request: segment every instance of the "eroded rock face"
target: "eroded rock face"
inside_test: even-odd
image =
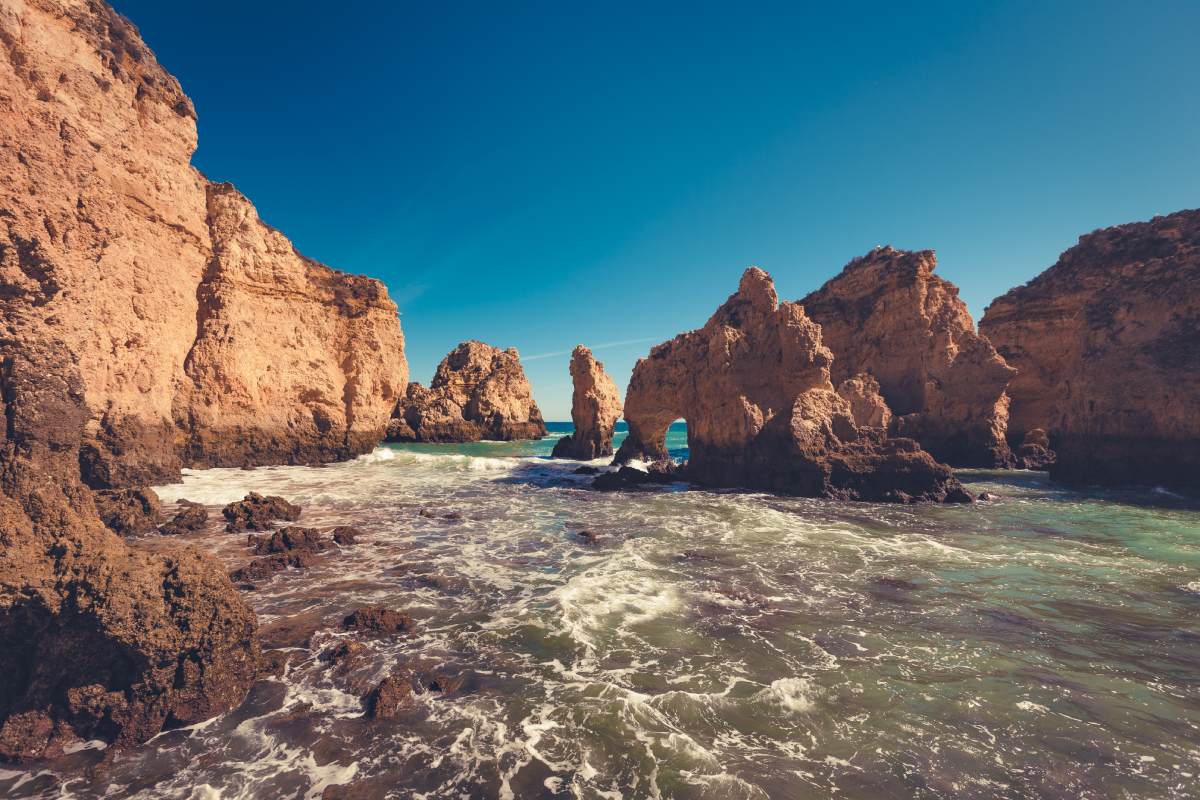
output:
[[[259,650],[254,638],[256,620],[213,559],[191,548],[158,544],[152,552],[120,538],[101,523],[90,491],[79,483],[78,446],[89,413],[84,400],[84,386],[70,352],[59,343],[38,341],[45,329],[25,327],[19,314],[6,317],[6,336],[0,344],[0,396],[8,423],[0,437],[0,657],[0,759],[19,760],[52,757],[74,742],[96,738],[123,745],[144,741],[168,724],[191,724],[239,705],[257,672]]]
[[[582,460],[590,460],[614,454],[612,443],[615,425],[622,412],[622,405],[619,393],[610,376],[605,372],[603,364],[595,359],[591,351],[581,344],[573,350],[570,371],[573,383],[572,419],[575,432],[557,441],[552,457]]]
[[[638,458],[653,462],[666,459],[665,434],[671,422],[681,417],[687,420],[690,455],[686,473],[689,480],[706,485],[747,487],[807,496],[890,501],[969,499],[946,465],[938,464],[912,440],[888,439],[881,430],[860,429],[854,421],[850,404],[835,392],[829,377],[833,356],[822,342],[821,329],[797,303],[779,303],[770,276],[753,267],[744,273],[738,291],[699,329],[657,346],[635,366],[624,406],[630,431],[616,458],[619,463]]]
[[[850,262],[840,274],[800,301],[807,314],[821,326],[824,344],[833,352],[832,380],[837,384],[866,372],[877,380],[882,395],[894,416],[894,433],[915,439],[935,457],[955,466],[1011,466],[1012,456],[1005,438],[1009,403],[1005,390],[1015,372],[984,337],[979,335],[956,286],[933,274],[937,262],[933,251],[907,252],[885,247]]]
[[[892,419],[891,411],[881,394],[879,384],[873,376],[865,373],[860,374],[842,381],[837,388],[838,394],[849,403],[852,417],[858,427],[880,428],[886,430],[890,427]]]
[[[1200,488],[1200,345],[1200,210],[1188,210],[1142,222],[1100,230],[1081,237],[1055,264],[1032,281],[996,299],[986,311],[980,328],[1019,372],[1011,385],[1010,434],[1017,440],[1033,429],[1044,428],[1058,457],[1051,477],[1072,482],[1156,484],[1194,490]]]
[[[397,405],[387,431],[387,441],[450,442],[532,439],[546,435],[545,426],[515,349],[502,350],[478,341],[467,341],[457,346],[439,365],[429,389],[415,382],[409,384],[405,395]]]
[[[379,440],[407,376],[396,310],[379,282],[342,275],[298,256],[285,238],[259,222],[250,205],[228,185],[212,185],[188,163],[196,145],[195,111],[176,80],[161,68],[132,25],[100,1],[32,0],[0,4],[0,213],[0,295],[41,321],[76,359],[88,415],[79,456],[83,477],[92,488],[121,488],[177,481],[181,464],[224,465],[332,460],[367,450]]]

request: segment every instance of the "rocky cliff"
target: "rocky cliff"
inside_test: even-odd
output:
[[[687,421],[690,455],[685,476],[702,485],[747,487],[807,496],[886,501],[969,500],[947,466],[938,463],[910,439],[889,439],[883,430],[856,426],[851,405],[835,391],[829,376],[834,356],[823,343],[821,327],[805,315],[801,305],[778,301],[772,280],[766,273],[753,267],[744,273],[738,291],[700,328],[657,346],[634,367],[623,411],[630,431],[615,460],[665,460],[665,434],[671,422],[681,417]]]
[[[1011,384],[1010,432],[1016,441],[1033,429],[1044,428],[1058,457],[1051,476],[1076,483],[1146,483],[1200,489],[1200,287],[1200,210],[1191,210],[1089,233],[1039,277],[995,300],[985,312],[980,328],[1019,372]]]
[[[84,479],[95,488],[174,481],[182,464],[221,465],[329,460],[361,452],[381,439],[392,407],[407,378],[396,308],[379,282],[341,275],[299,256],[283,236],[261,224],[249,203],[226,185],[212,185],[188,163],[196,144],[195,113],[176,80],[159,65],[133,26],[101,2],[78,0],[9,0],[0,4],[0,164],[6,177],[0,189],[0,296],[40,320],[49,334],[77,357],[88,415],[80,458]]]
[[[976,333],[974,323],[955,286],[933,274],[937,262],[933,251],[907,252],[884,247],[850,262],[840,274],[800,301],[808,315],[821,325],[824,342],[834,354],[832,377],[836,384],[865,372],[873,376],[894,417],[894,432],[913,438],[937,458],[956,466],[1010,466],[1013,459],[1005,438],[1008,400],[1005,390],[1014,373],[986,338]]]
[[[484,440],[511,440],[540,438],[546,434],[546,428],[515,349],[502,350],[478,341],[468,341],[460,344],[441,361],[428,389],[415,382],[409,385],[404,397],[398,402],[387,430],[387,440],[398,442],[464,442]]]
[[[89,490],[176,480],[181,466],[329,460],[373,447],[407,378],[396,311],[378,282],[342,275],[298,256],[284,237],[261,224],[246,200],[227,186],[212,185],[188,163],[197,141],[193,106],[127,21],[99,0],[0,0],[0,288],[0,395],[6,422],[0,440],[0,715],[0,759],[52,757],[75,740],[97,738],[121,744],[144,740],[168,725],[197,722],[240,704],[259,665],[254,618],[214,559],[183,546],[125,542],[103,526]]]
[[[615,425],[622,412],[620,394],[610,376],[605,372],[603,364],[595,359],[590,349],[580,345],[573,351],[569,369],[573,383],[572,417],[574,433],[558,440],[552,453],[553,457],[590,460],[613,454],[613,438]]]

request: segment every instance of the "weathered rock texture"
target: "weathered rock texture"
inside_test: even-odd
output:
[[[546,434],[546,429],[515,349],[502,350],[478,341],[469,341],[459,344],[439,365],[428,389],[415,382],[409,384],[405,395],[396,406],[393,417],[387,428],[387,441],[408,442],[464,442],[484,440],[511,440],[540,438]]]
[[[862,373],[839,383],[837,390],[838,394],[849,403],[855,424],[860,427],[882,428],[886,430],[890,427],[893,416],[890,409],[881,394],[879,385],[875,378],[868,374]]]
[[[630,433],[615,458],[620,463],[636,458],[652,461],[666,460],[665,435],[670,422],[681,417],[687,421],[690,456],[686,477],[699,484],[756,488],[808,496],[889,501],[969,499],[948,468],[936,462],[911,439],[888,439],[883,431],[856,426],[850,404],[835,391],[830,380],[831,351],[822,343],[821,329],[797,303],[779,303],[770,276],[755,267],[744,272],[738,291],[700,328],[657,346],[635,366],[624,406]]]
[[[99,0],[0,0],[0,324],[0,397],[6,420],[0,437],[0,758],[19,759],[53,756],[75,739],[99,738],[123,744],[144,740],[167,725],[197,722],[240,704],[257,670],[256,620],[214,560],[192,549],[154,539],[153,549],[123,540],[103,526],[89,489],[122,489],[177,479],[181,464],[232,465],[335,459],[363,451],[380,439],[406,373],[396,309],[377,282],[342,275],[298,256],[283,237],[260,223],[249,204],[228,186],[211,184],[188,163],[197,141],[193,106],[127,22]],[[128,516],[118,507],[109,521]]]
[[[590,460],[614,454],[612,444],[615,425],[622,412],[621,396],[610,376],[605,372],[603,364],[595,359],[591,351],[580,344],[573,352],[569,370],[573,381],[572,419],[574,432],[558,441],[552,453],[553,457]]]
[[[937,262],[933,251],[907,252],[884,247],[850,262],[840,274],[800,302],[809,316],[821,325],[823,340],[833,353],[832,379],[837,384],[864,372],[874,377],[894,417],[893,433],[914,438],[937,459],[958,466],[1008,466],[1013,459],[1005,438],[1008,400],[1005,390],[1015,372],[975,328],[974,323],[955,286],[933,274]]]
[[[1089,233],[1039,277],[995,300],[986,311],[980,327],[1019,372],[1011,385],[1010,432],[1016,441],[1034,428],[1044,428],[1058,456],[1050,475],[1070,482],[1155,484],[1195,490],[1200,488],[1200,298],[1200,210],[1191,210]]]
[[[97,738],[123,745],[145,740],[169,724],[191,724],[239,705],[257,671],[256,621],[213,559],[187,547],[160,545],[150,552],[123,540],[101,524],[91,495],[78,479],[78,445],[89,413],[84,402],[84,386],[71,353],[59,343],[37,341],[42,330],[26,328],[19,314],[6,317],[5,338],[0,343],[0,394],[7,423],[0,437],[0,676],[0,758],[10,760],[53,757],[70,743]]]
[[[363,452],[381,439],[392,407],[408,378],[396,310],[379,282],[342,275],[299,256],[283,236],[262,224],[247,201],[226,185],[212,185],[188,163],[196,145],[195,111],[175,79],[161,68],[132,25],[98,0],[12,0],[0,4],[0,234],[0,295],[41,320],[48,332],[77,358],[88,416],[80,457],[84,480],[97,489],[176,481],[181,464],[224,465],[332,460]]]

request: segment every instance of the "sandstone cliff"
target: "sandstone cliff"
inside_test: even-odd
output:
[[[0,188],[0,294],[43,322],[48,331],[77,357],[88,415],[80,458],[85,481],[98,488],[174,481],[182,464],[232,465],[337,459],[366,450],[382,437],[390,410],[407,379],[396,309],[378,282],[341,275],[298,256],[283,236],[263,226],[247,202],[227,186],[213,186],[188,163],[197,141],[191,102],[142,42],[135,28],[101,2],[78,0],[9,0],[0,4],[0,165],[6,177]]]
[[[882,395],[895,416],[894,433],[914,438],[936,458],[957,466],[1010,466],[1013,459],[1005,438],[1008,399],[1005,390],[1014,373],[985,337],[976,333],[974,323],[955,286],[933,274],[937,262],[933,251],[907,252],[885,247],[850,262],[839,275],[799,302],[807,314],[821,325],[823,339],[834,355],[832,375],[835,384],[866,372],[877,380]]]
[[[823,344],[821,329],[797,303],[779,303],[770,276],[755,267],[744,273],[738,291],[699,329],[657,346],[635,366],[623,409],[630,431],[615,460],[622,463],[636,458],[652,461],[666,459],[665,435],[670,422],[681,417],[687,421],[690,455],[685,476],[698,484],[755,488],[808,496],[885,501],[970,500],[947,467],[935,461],[910,439],[889,439],[882,430],[857,427],[850,404],[835,391],[830,379],[831,351]]]
[[[995,300],[986,311],[980,328],[1019,372],[1011,384],[1010,432],[1016,441],[1033,429],[1044,428],[1058,457],[1051,476],[1076,483],[1146,483],[1200,489],[1200,287],[1200,210],[1191,210],[1089,233],[1039,277]]]
[[[193,723],[240,704],[259,664],[254,619],[215,560],[184,546],[125,542],[103,526],[84,480],[93,487],[121,487],[175,480],[181,465],[339,459],[375,445],[407,376],[395,308],[377,282],[341,275],[296,255],[284,237],[262,225],[247,202],[228,187],[212,185],[188,164],[197,141],[193,106],[125,19],[97,0],[0,0],[0,288],[0,396],[6,420],[0,445],[0,716],[0,758],[50,757],[77,738],[129,743],[146,739],[167,724]]]
[[[622,412],[622,405],[619,393],[610,376],[605,372],[603,364],[595,359],[591,351],[581,344],[573,350],[570,368],[573,384],[572,419],[575,432],[557,441],[552,457],[590,460],[613,454],[614,427]]]
[[[508,440],[540,438],[546,434],[545,426],[515,349],[502,350],[478,341],[460,343],[439,365],[428,389],[414,382],[397,405],[387,429],[387,440],[398,442],[465,442],[482,440]]]

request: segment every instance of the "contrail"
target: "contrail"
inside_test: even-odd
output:
[[[591,350],[596,350],[628,345],[637,344],[655,341],[662,341],[661,337],[645,337],[642,338],[610,342],[598,344],[590,347]],[[545,353],[521,357],[522,362],[548,358],[566,355],[570,355],[573,350],[568,350]]]

